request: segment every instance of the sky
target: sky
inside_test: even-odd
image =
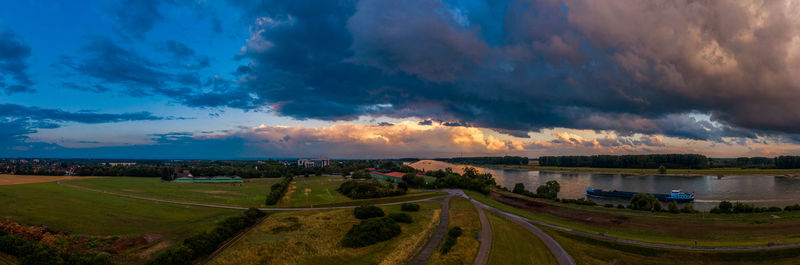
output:
[[[243,0],[19,1],[2,0],[0,12],[0,157],[214,159],[257,159],[284,157],[373,158],[520,155],[524,156],[613,154],[696,153],[716,157],[800,155],[800,15],[800,2],[788,0],[741,1],[529,0],[486,1],[468,0],[341,0],[247,1]]]

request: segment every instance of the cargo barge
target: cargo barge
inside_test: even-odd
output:
[[[678,203],[682,203],[691,202],[694,200],[694,193],[685,193],[680,190],[673,190],[668,194],[651,194],[659,200],[667,202],[674,201]],[[597,197],[605,197],[624,198],[629,199],[633,197],[638,192],[615,191],[617,190],[609,191],[605,191],[601,189],[597,189],[587,188],[586,193],[588,196]]]

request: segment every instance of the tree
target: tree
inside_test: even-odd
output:
[[[557,198],[558,191],[559,193],[560,191],[560,185],[557,181],[553,180],[549,181],[548,180],[545,184],[538,187],[536,192],[538,196],[545,198],[553,199]]]
[[[516,194],[521,194],[525,193],[525,189],[524,184],[520,183],[516,183],[514,187],[512,192]]]
[[[665,166],[664,165],[660,165],[660,167],[658,169],[659,174],[666,174],[667,172],[667,170]]]
[[[731,202],[727,201],[723,201],[719,203],[718,207],[722,213],[728,213],[732,211],[733,205]]]

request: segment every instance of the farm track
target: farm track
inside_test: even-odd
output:
[[[487,264],[492,242],[492,230],[485,213],[480,205],[476,201],[470,200],[478,212],[481,223],[481,230],[478,237],[480,242],[479,250],[474,261],[473,265],[483,265]]]
[[[445,198],[443,202],[441,202],[442,207],[442,211],[440,217],[440,222],[434,234],[426,245],[415,258],[412,263],[414,265],[420,265],[425,263],[433,253],[441,241],[446,231],[449,224],[449,208],[450,198]]]

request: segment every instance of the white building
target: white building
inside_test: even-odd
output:
[[[328,166],[331,162],[327,159],[322,158],[318,159],[298,159],[297,164],[300,167],[308,168],[309,167],[323,167]]]

